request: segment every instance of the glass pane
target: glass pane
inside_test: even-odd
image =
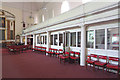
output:
[[[72,33],[71,34],[71,42],[70,46],[76,47],[76,32]]]
[[[69,33],[66,33],[66,46],[69,46]]]
[[[63,34],[59,34],[59,46],[62,46],[63,42]]]
[[[57,35],[56,33],[54,36],[54,45],[57,45],[58,42]]]
[[[0,30],[0,35],[2,35],[0,38],[0,40],[5,40],[5,30]]]
[[[81,47],[81,32],[78,32],[78,43],[77,41],[78,45],[77,47]]]
[[[86,46],[88,48],[93,48],[94,42],[94,31],[92,29],[91,31],[87,31],[86,36],[87,36],[86,40],[87,38],[86,43],[87,41]]]
[[[47,36],[45,34],[45,44],[47,44]]]
[[[43,45],[45,42],[45,38],[44,40],[45,37],[43,35]]]
[[[100,29],[102,30],[96,30],[96,35],[95,33],[96,41],[96,49],[105,49],[105,29]]]
[[[107,49],[114,50],[119,50],[119,37],[118,28],[113,28],[111,29],[107,29]]]
[[[52,46],[53,44],[53,36],[52,34],[50,38],[51,44]]]
[[[11,30],[10,33],[11,41],[13,38],[13,30]]]
[[[37,38],[37,44],[40,44],[40,39],[38,35]]]

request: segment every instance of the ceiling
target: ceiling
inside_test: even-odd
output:
[[[12,7],[16,8],[23,9],[26,11],[32,11],[30,10],[34,11],[37,11],[43,8],[44,8],[45,5],[49,3],[47,2],[3,2],[2,5],[5,6]]]

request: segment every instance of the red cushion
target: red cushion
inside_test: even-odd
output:
[[[54,53],[58,55],[59,54],[61,53]]]
[[[111,64],[107,64],[106,67],[109,68],[114,69],[118,69],[118,65]],[[120,66],[119,69],[120,71]]]
[[[59,57],[60,57],[64,55],[59,55]]]
[[[72,56],[69,58],[74,59],[78,59],[80,57],[74,57]]]
[[[64,59],[68,58],[68,56],[61,56],[60,58]]]
[[[95,62],[95,65],[103,66],[107,64],[108,63],[100,62]]]
[[[89,60],[88,60],[85,62],[93,64],[93,63],[97,61]]]
[[[50,52],[52,54],[55,52]]]

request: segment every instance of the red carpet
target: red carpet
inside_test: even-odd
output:
[[[104,72],[101,70],[97,70],[97,68],[94,72],[93,69],[90,67],[89,66],[87,70],[85,67],[78,66],[80,65],[78,65],[65,63],[67,64],[63,65],[65,64],[60,64],[58,58],[46,56],[37,52],[33,52],[30,50],[29,49],[26,53],[16,54],[11,55],[9,54],[7,49],[3,49],[2,53],[3,57],[3,61],[1,62],[3,62],[2,67],[3,65],[2,71],[3,69],[2,73],[3,78],[116,78],[117,76],[116,74],[107,72],[105,70]]]

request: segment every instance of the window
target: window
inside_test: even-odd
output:
[[[52,46],[53,44],[53,36],[52,34],[50,38],[51,44]]]
[[[91,31],[87,31],[86,36],[87,36],[86,40],[87,38],[86,43],[86,47],[89,48],[93,48],[94,42],[94,31],[92,29]]]
[[[63,1],[61,7],[61,13],[63,13],[69,10],[69,2],[67,1]]]
[[[5,28],[5,17],[0,17],[0,27]]]
[[[45,44],[47,44],[47,36],[45,34]]]
[[[42,44],[42,36],[40,36],[40,44]]]
[[[40,38],[41,37],[37,36],[37,44],[40,44]]]
[[[70,46],[76,47],[76,32],[72,33],[71,34],[71,41]]]
[[[96,30],[96,33],[95,31],[96,34],[95,33],[96,40],[96,49],[105,49],[105,29],[99,29],[101,30]]]
[[[5,30],[0,30],[0,35],[2,35],[0,38],[0,40],[5,40]]]
[[[107,29],[107,49],[114,50],[119,50],[119,37],[118,28],[110,28],[112,29]]]
[[[54,45],[57,45],[58,42],[57,35],[56,33],[54,36]]]
[[[69,33],[66,33],[66,46],[69,46]]]
[[[81,32],[78,32],[78,43],[77,41],[78,45],[77,47],[81,47]]]
[[[43,39],[43,45],[45,42],[44,36],[43,35],[42,41]]]
[[[63,44],[63,34],[59,34],[59,46],[62,46]]]
[[[13,30],[10,30],[10,35],[12,41],[13,38]]]

